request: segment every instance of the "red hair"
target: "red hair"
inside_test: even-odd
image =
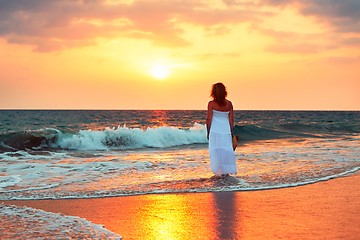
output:
[[[227,91],[225,85],[222,83],[217,83],[212,85],[211,96],[215,102],[219,104],[220,105],[225,105],[226,103]]]

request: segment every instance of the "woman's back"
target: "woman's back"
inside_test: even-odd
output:
[[[229,112],[231,111],[223,111],[213,110],[213,114],[210,132],[215,132],[224,134],[228,134],[231,133],[229,121]]]

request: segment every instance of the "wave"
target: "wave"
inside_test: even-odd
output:
[[[280,128],[286,131],[289,131],[299,133],[303,133],[324,134],[353,134],[360,133],[360,125],[357,123],[338,123],[330,121],[326,121],[328,122],[310,123],[288,123],[279,125]]]
[[[145,148],[164,148],[201,143],[207,143],[205,126],[195,123],[193,127],[186,129],[182,129],[174,127],[162,126],[164,127],[142,129],[138,128],[129,128],[125,126],[116,128],[107,128],[103,130],[81,130],[76,133],[63,132],[57,129],[46,129],[34,131],[28,131],[11,133],[0,135],[0,152],[5,152],[23,150],[42,150],[58,148],[62,149],[81,150],[107,150],[114,149],[121,150]]]
[[[58,141],[54,144],[60,148],[82,150],[90,150],[125,149],[154,148],[163,148],[207,142],[206,135],[206,130],[205,126],[195,123],[194,126],[188,129],[181,129],[174,127],[169,127],[165,126],[156,128],[148,128],[144,130],[139,128],[128,128],[125,126],[116,128],[107,128],[103,131],[80,130],[79,133],[73,135],[60,133]]]
[[[125,126],[114,128],[106,128],[103,130],[81,130],[75,133],[62,131],[54,128],[8,133],[0,135],[0,153],[22,150],[39,150],[60,149],[83,150],[112,150],[110,149],[122,150],[146,148],[166,148],[194,144],[206,144],[206,126],[201,124],[196,123],[191,127],[186,129],[167,126],[143,129],[139,128],[129,128]],[[309,138],[340,134],[345,135],[360,133],[358,125],[333,125],[329,126],[316,123],[312,124],[294,123],[289,123],[285,124],[281,124],[276,127],[264,127],[250,124],[241,126],[236,125],[233,133],[239,136],[240,141],[247,141],[262,140],[282,138],[305,137]]]
[[[59,131],[55,129],[39,129],[41,130],[36,130],[17,132],[7,133],[0,135],[0,152],[14,151],[31,149],[34,150],[48,148],[57,141],[59,134],[58,136]]]
[[[356,135],[360,133],[360,125],[357,123],[338,123],[330,121],[325,122],[313,122],[309,123],[291,122],[287,123],[275,124],[268,126],[262,126],[249,124],[240,126],[235,126],[234,130],[234,134],[238,135],[240,139],[246,141],[257,140],[261,140],[281,138],[304,137],[308,138],[312,138],[334,136],[341,136]]]
[[[261,127],[254,125],[244,125],[242,126],[235,126],[234,129],[234,134],[239,136],[239,140],[242,141],[264,140],[273,139],[283,138],[302,137],[317,137],[315,134],[298,132],[292,131],[288,131],[280,129],[271,129],[269,128]]]

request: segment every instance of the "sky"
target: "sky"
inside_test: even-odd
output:
[[[237,110],[360,110],[360,0],[177,0],[0,0],[0,109],[206,109],[212,83],[221,82],[226,85],[229,99]]]

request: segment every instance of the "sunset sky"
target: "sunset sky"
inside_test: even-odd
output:
[[[17,0],[0,0],[0,109],[206,109],[212,83],[222,82],[226,85],[235,109],[264,110],[360,110],[360,0],[202,0]]]

